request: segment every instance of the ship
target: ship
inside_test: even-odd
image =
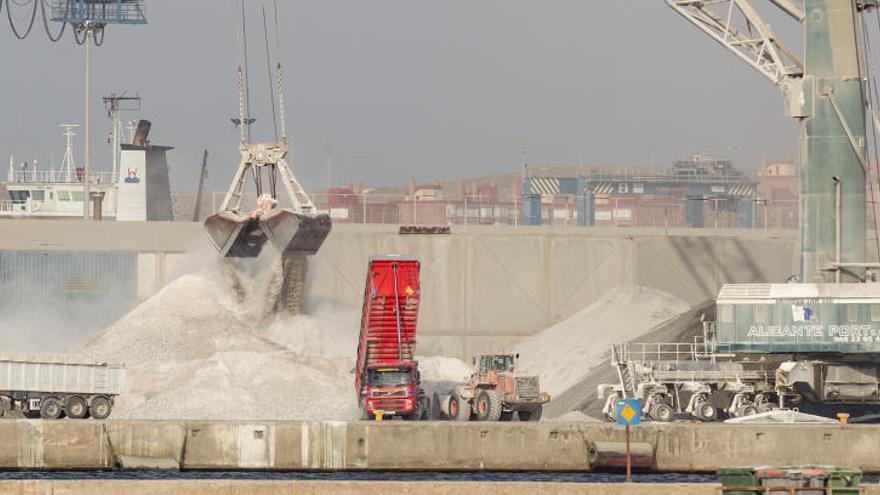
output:
[[[120,143],[114,150],[118,158],[113,161],[119,163],[108,171],[90,171],[88,175],[89,217],[98,220],[133,221],[172,221],[173,217],[167,153],[172,147],[151,144],[148,139],[152,123],[140,119],[128,143]],[[64,163],[58,170],[38,170],[36,162],[18,164],[11,156],[5,182],[0,182],[0,218],[30,218],[49,219],[80,218],[84,216],[85,186],[85,170],[72,164],[71,131],[68,127],[65,132],[67,147]]]

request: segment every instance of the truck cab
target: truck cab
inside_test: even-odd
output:
[[[389,365],[370,366],[365,369],[363,378],[361,413],[364,418],[369,418],[379,414],[386,416],[400,416],[406,419],[419,418],[428,411],[422,411],[420,395],[420,375],[417,362]]]

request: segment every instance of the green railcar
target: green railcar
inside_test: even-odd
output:
[[[717,299],[716,339],[719,349],[745,353],[840,353],[847,354],[880,352],[880,283],[853,284],[732,284],[723,286]]]

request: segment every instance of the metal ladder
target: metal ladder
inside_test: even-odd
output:
[[[634,378],[632,375],[632,371],[626,358],[618,346],[614,345],[612,348],[612,361],[616,368],[623,395],[623,398],[636,398],[636,387]]]

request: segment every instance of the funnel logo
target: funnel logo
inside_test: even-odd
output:
[[[813,321],[814,317],[814,313],[812,309],[808,307],[800,306],[796,305],[792,305],[792,317],[794,322],[806,322]]]
[[[134,184],[140,183],[140,179],[138,176],[139,169],[135,168],[128,168],[128,173],[124,180],[125,183]]]

